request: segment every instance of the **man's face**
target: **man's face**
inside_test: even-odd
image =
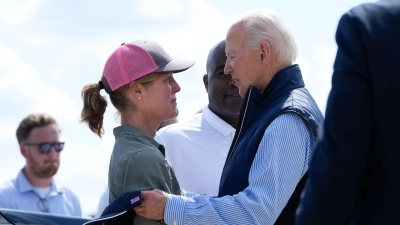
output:
[[[224,74],[224,68],[226,59],[225,50],[225,44],[226,43],[222,42],[214,48],[210,53],[208,57],[207,64],[207,73],[203,79],[206,89],[208,93],[209,103],[209,108],[216,114],[223,119],[228,118],[236,118],[239,116],[240,110],[243,100],[239,95],[239,90],[235,85],[230,74]]]
[[[226,44],[226,54],[227,58],[224,70],[225,74],[231,74],[235,84],[239,89],[240,96],[244,97],[249,86],[257,86],[257,82],[261,78],[262,74],[261,69],[261,59],[258,51],[254,50],[248,50],[245,46],[247,39],[244,33],[239,30],[240,27],[238,25],[234,25],[230,30],[227,35]]]
[[[61,153],[55,151],[54,147],[52,147],[49,153],[45,154],[40,153],[37,145],[33,146],[23,145],[25,143],[32,143],[36,144],[48,142],[49,143],[59,142],[59,129],[56,124],[52,124],[41,127],[34,128],[31,132],[27,139],[22,143],[24,150],[23,154],[26,159],[26,164],[25,169],[30,170],[30,172],[39,178],[49,178],[56,174],[59,167],[60,162],[59,158]]]

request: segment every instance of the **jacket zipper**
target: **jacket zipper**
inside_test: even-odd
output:
[[[253,87],[251,85],[249,92],[248,98],[246,102],[246,105],[242,120],[240,125],[239,132],[238,136],[237,137],[233,146],[232,151],[232,153],[234,149],[241,134],[242,127],[247,113],[248,105],[249,100],[252,92]]]

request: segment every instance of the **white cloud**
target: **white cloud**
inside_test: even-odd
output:
[[[301,54],[299,54],[295,62],[297,64],[298,64],[301,70],[302,74],[304,80],[308,80],[311,76],[312,71],[312,67],[310,62],[305,55]]]
[[[313,96],[318,105],[323,113],[325,113],[326,104],[330,89],[331,89],[331,78],[333,70],[333,65],[336,52],[336,48],[334,45],[330,45],[319,42],[320,43],[315,43],[311,50],[311,54],[306,55],[300,53],[296,61],[299,65],[302,71],[303,78],[305,82],[307,88]]]
[[[9,131],[13,131],[16,130],[17,126],[16,124],[11,121],[2,121],[0,128],[0,137],[5,138],[13,138],[15,137],[15,133]]]
[[[318,63],[325,65],[329,65],[332,66],[335,58],[336,54],[337,47],[333,45],[328,45],[320,43],[316,43],[313,49],[313,60],[314,60]]]
[[[17,26],[23,24],[35,11],[42,1],[40,0],[3,0],[1,1],[0,2],[0,27],[8,27]]]
[[[143,0],[138,4],[136,2],[133,6],[136,8],[139,4],[139,9],[138,12],[139,12],[141,16],[153,19],[159,19],[168,17],[169,18],[179,18],[184,12],[184,6],[182,2],[183,1],[175,0],[160,0],[156,1],[150,0]]]
[[[3,45],[0,42],[0,59],[2,62],[0,68],[0,84],[0,93],[24,99],[26,109],[26,111],[39,112],[46,112],[52,115],[56,118],[65,118],[66,122],[74,122],[78,119],[70,116],[72,111],[79,115],[80,110],[79,106],[75,103],[67,93],[63,91],[53,87],[42,78],[28,63],[24,62],[18,54],[12,49]]]
[[[50,41],[50,42],[47,40],[51,40],[50,38],[46,38],[42,36],[37,35],[32,33],[26,32],[20,32],[16,34],[16,38],[21,42],[19,43],[25,44],[32,47],[36,47],[47,48],[53,45],[51,42],[53,42],[55,41]]]

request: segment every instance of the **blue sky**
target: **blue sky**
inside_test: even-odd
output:
[[[207,96],[202,80],[205,70],[205,64],[209,49],[215,44],[223,39],[233,19],[246,11],[258,8],[269,8],[278,12],[283,18],[294,35],[299,51],[297,62],[302,70],[306,86],[314,97],[323,112],[331,85],[330,81],[336,49],[334,37],[339,17],[352,7],[368,1],[352,0],[274,0],[241,1],[223,0],[90,0],[51,1],[47,0],[0,0],[0,161],[0,184],[15,176],[25,163],[24,158],[20,155],[15,133],[17,127],[22,118],[33,112],[46,112],[56,118],[62,130],[61,140],[67,142],[61,157],[61,166],[56,178],[73,189],[80,199],[84,215],[88,215],[96,211],[99,198],[107,182],[108,164],[114,140],[112,129],[119,124],[115,110],[110,103],[105,115],[105,136],[101,140],[79,121],[82,104],[80,93],[85,84],[98,82],[105,62],[110,53],[122,43],[144,38],[153,40],[161,44],[173,58],[195,60],[196,64],[188,70],[175,76],[182,89],[177,95],[180,121],[190,118],[192,114],[207,104]]]

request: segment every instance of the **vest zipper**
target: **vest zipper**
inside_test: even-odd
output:
[[[251,85],[249,92],[248,99],[247,97],[246,105],[243,116],[239,129],[239,132],[234,144],[232,148],[232,152],[235,147],[238,139],[239,139],[241,132],[242,128],[246,115],[247,112],[248,104],[251,94],[253,88]]]

